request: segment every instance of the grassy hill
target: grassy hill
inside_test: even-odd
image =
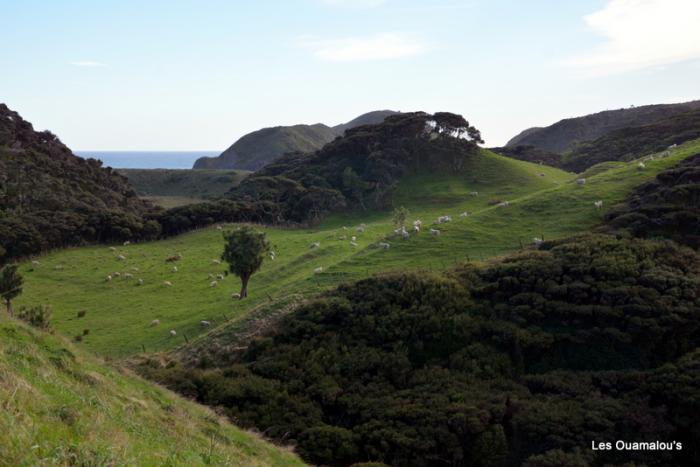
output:
[[[118,172],[127,177],[129,182],[140,196],[149,200],[155,204],[166,208],[199,202],[204,200],[221,196],[233,187],[238,185],[249,172],[240,170],[172,169],[118,169]]]
[[[116,252],[100,246],[64,250],[41,257],[39,265],[23,264],[21,270],[26,280],[25,292],[17,304],[50,304],[54,309],[54,327],[69,336],[91,329],[81,345],[100,354],[118,357],[173,348],[209,330],[199,327],[199,320],[212,320],[213,327],[242,318],[274,301],[289,301],[292,297],[307,296],[349,280],[359,279],[379,272],[417,269],[442,270],[464,260],[485,260],[526,246],[534,237],[559,238],[587,230],[601,221],[607,208],[622,201],[631,189],[700,149],[698,140],[676,148],[669,157],[649,162],[646,170],[638,170],[635,163],[623,164],[591,176],[583,187],[573,183],[573,176],[557,169],[511,159],[483,150],[469,161],[465,177],[414,176],[401,181],[394,203],[411,209],[410,219],[423,219],[424,231],[404,241],[390,236],[392,229],[389,212],[360,212],[332,216],[314,229],[264,228],[277,253],[277,260],[265,262],[261,271],[251,279],[250,296],[246,301],[231,300],[230,294],[239,290],[238,278],[226,277],[217,288],[210,288],[208,274],[224,273],[224,266],[211,263],[222,251],[221,231],[212,227],[162,241],[119,246]],[[439,215],[452,215],[453,222],[439,225],[441,236],[431,237],[426,230]],[[183,255],[176,273],[165,259],[179,252]],[[489,206],[488,200],[509,200],[509,207]],[[390,250],[378,249],[376,243],[388,236]],[[592,202],[603,199],[606,210],[595,210]],[[106,275],[119,271],[123,276],[106,283]],[[353,229],[361,223],[367,224],[362,235]],[[356,234],[358,247],[350,246],[349,239]],[[152,319],[160,319],[161,326],[149,327]],[[462,211],[472,212],[465,220],[458,217]],[[136,277],[144,279],[144,286],[135,286]],[[320,248],[309,249],[311,243],[320,241]],[[77,318],[77,311],[86,310],[85,318]],[[325,268],[321,274],[312,273],[317,266]],[[115,257],[121,253],[128,259],[122,262]],[[124,279],[123,273],[134,274],[134,279]],[[174,284],[169,288],[162,284],[167,280]],[[478,191],[480,196],[469,196],[470,191]],[[170,338],[170,328],[179,334]]]
[[[193,168],[198,169],[231,169],[256,170],[280,156],[288,152],[311,152],[318,149],[335,138],[337,134],[333,129],[323,124],[306,125],[281,126],[262,129],[245,135],[238,140],[218,157],[202,157],[196,161]]]
[[[216,288],[210,288],[208,274],[224,273],[225,266],[211,263],[221,255],[223,244],[220,230],[209,228],[161,241],[118,246],[115,252],[105,246],[94,246],[60,251],[41,257],[39,265],[23,264],[22,271],[26,278],[25,294],[17,303],[45,303],[54,306],[54,327],[71,337],[88,327],[91,331],[81,345],[104,355],[122,356],[139,352],[171,348],[203,332],[198,323],[205,319],[218,324],[227,319],[243,316],[255,306],[293,294],[306,294],[392,268],[440,268],[468,258],[487,258],[519,247],[519,238],[524,242],[541,232],[501,231],[495,237],[488,228],[474,236],[470,229],[481,224],[478,218],[490,212],[503,215],[504,211],[488,205],[490,199],[515,200],[539,191],[557,187],[569,180],[571,175],[559,170],[518,161],[483,151],[470,160],[469,175],[462,177],[413,177],[403,180],[395,200],[412,210],[411,218],[421,218],[428,224],[440,215],[451,214],[454,219],[439,238],[430,237],[426,231],[406,242],[391,241],[393,248],[387,251],[376,248],[376,242],[393,231],[389,212],[358,212],[333,216],[314,229],[265,228],[277,254],[276,261],[266,261],[261,271],[251,279],[251,296],[245,301],[231,300],[230,293],[238,291],[239,283],[236,277],[228,277]],[[184,257],[176,263],[179,272],[172,272],[173,264],[164,261],[179,252]],[[474,211],[474,218],[459,221],[458,214],[464,210]],[[120,271],[121,277],[106,283],[106,276]],[[161,327],[148,327],[151,319],[161,319]],[[366,224],[365,232],[359,235],[354,229],[361,223]],[[357,248],[349,244],[352,235],[357,235]],[[315,267],[324,267],[324,274],[313,275]],[[456,248],[449,247],[452,236],[458,238]],[[311,250],[309,245],[320,240],[321,247]],[[170,338],[169,329],[177,329],[178,337]],[[85,318],[76,318],[78,310],[86,310]],[[135,286],[136,278],[144,279],[144,286]],[[117,261],[117,254],[123,254],[127,261]],[[162,284],[167,280],[173,283],[170,289]],[[132,274],[134,279],[124,279],[124,273]],[[480,196],[469,196],[470,191],[478,191]]]
[[[678,144],[700,137],[700,109],[675,115],[646,125],[626,127],[611,132],[595,140],[577,146],[567,154],[563,155],[561,164],[556,166],[572,171],[579,172],[601,162],[617,160],[626,161],[636,158],[638,154],[652,153],[662,151],[671,145]]]
[[[691,101],[685,103],[650,105],[605,111],[579,117],[564,119],[547,127],[527,129],[509,140],[506,146],[531,145],[552,152],[561,153],[571,149],[578,143],[594,140],[603,136],[612,131],[627,127],[646,125],[677,114],[700,109],[700,101]]]
[[[239,465],[244,466],[303,465],[292,453],[267,443],[254,434],[237,429],[212,412],[123,370],[112,367],[58,337],[34,329],[4,316],[0,320],[0,397],[3,409],[0,413],[0,465],[15,466],[54,465]]]
[[[363,125],[371,125],[380,123],[384,121],[386,117],[397,114],[398,112],[390,110],[377,110],[379,111],[374,111],[363,114],[346,123],[340,124],[332,127],[337,135],[342,135],[348,129]]]
[[[293,152],[309,153],[319,149],[337,137],[343,135],[345,130],[362,125],[381,123],[386,117],[398,113],[390,110],[380,110],[363,114],[348,122],[331,127],[320,123],[311,125],[303,124],[265,128],[246,134],[235,142],[217,157],[203,157],[197,160],[194,165],[194,169],[231,169],[256,170],[273,161],[286,153]]]

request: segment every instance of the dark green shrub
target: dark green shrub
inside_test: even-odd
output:
[[[50,321],[52,313],[51,307],[47,305],[38,305],[30,307],[21,306],[17,316],[22,320],[37,328],[44,330],[50,329]]]

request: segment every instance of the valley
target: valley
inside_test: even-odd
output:
[[[239,291],[239,279],[228,275],[216,288],[211,288],[208,274],[224,273],[224,266],[212,263],[220,257],[223,243],[220,231],[214,226],[161,241],[115,246],[115,253],[105,246],[71,248],[39,257],[40,265],[24,263],[21,270],[26,279],[25,291],[17,305],[51,304],[54,311],[53,325],[62,333],[72,337],[87,328],[91,330],[80,345],[101,355],[121,358],[143,352],[154,352],[175,348],[209,331],[198,324],[202,320],[211,321],[215,327],[244,319],[251,310],[295,296],[308,297],[343,283],[390,271],[442,271],[466,261],[482,262],[529,246],[536,236],[550,240],[586,231],[601,222],[604,211],[620,201],[634,187],[700,149],[700,142],[693,142],[676,148],[669,157],[647,162],[646,170],[638,170],[635,160],[591,176],[583,187],[574,183],[574,175],[549,167],[514,160],[482,150],[471,159],[462,176],[411,176],[401,181],[393,203],[410,209],[410,220],[422,219],[425,229],[405,241],[392,236],[391,213],[374,211],[332,215],[312,229],[263,227],[276,253],[276,260],[266,260],[260,273],[253,276],[247,301],[231,300],[231,293]],[[451,215],[452,222],[433,227],[441,231],[435,238],[427,230],[439,215]],[[107,283],[105,277],[116,272],[133,275],[133,279],[115,278]],[[509,200],[508,207],[488,206],[488,200]],[[183,258],[176,263],[166,263],[165,259],[180,252]],[[392,245],[389,250],[378,249],[376,243],[385,239]],[[593,202],[602,199],[605,209],[596,211]],[[348,244],[352,235],[357,237],[357,248]],[[160,326],[148,327],[152,319],[160,319]],[[358,225],[365,224],[365,233],[354,232]],[[86,310],[85,318],[76,317],[79,310]],[[464,210],[471,213],[467,218],[458,217]],[[169,336],[170,329],[177,330],[177,338]],[[127,260],[118,262],[116,255],[123,254]],[[137,286],[134,279],[142,278],[145,284]],[[320,242],[319,248],[309,249],[313,242]],[[323,273],[314,274],[316,267],[323,267]],[[163,286],[165,280],[172,282],[172,287]]]
[[[700,2],[688,0],[582,0],[575,2],[479,2],[463,0],[303,0],[286,2],[106,2],[4,2],[0,116],[0,467],[669,467],[697,467],[700,454],[700,324]]]

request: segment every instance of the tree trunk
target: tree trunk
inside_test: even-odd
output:
[[[7,311],[10,316],[13,316],[13,313],[11,305],[11,301],[9,299],[5,301],[7,302],[6,303]]]
[[[248,293],[248,283],[250,276],[242,276],[241,279],[241,283],[242,285],[240,293],[240,298],[241,300],[246,297],[247,297]]]

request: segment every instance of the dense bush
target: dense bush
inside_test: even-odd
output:
[[[76,156],[54,135],[48,132],[37,132],[15,112],[10,111],[4,104],[0,104],[0,248],[6,260],[34,254],[46,249],[97,241],[115,241],[129,239],[153,238],[161,234],[158,223],[144,221],[143,216],[149,208],[130,187],[125,178],[93,159],[83,159]]]
[[[344,137],[338,138],[312,154],[294,153],[281,157],[247,178],[227,194],[232,200],[252,202],[268,201],[277,209],[273,214],[275,218],[295,222],[315,222],[326,213],[354,205],[370,208],[386,208],[390,206],[393,192],[401,175],[425,170],[455,172],[461,171],[467,158],[473,156],[481,139],[479,131],[460,116],[447,113],[427,114],[419,112],[388,116],[382,124],[360,126],[347,130]]]
[[[24,306],[20,307],[17,317],[33,326],[43,330],[48,330],[50,327],[50,320],[52,313],[51,307],[44,305],[39,305],[35,306],[27,307]]]
[[[679,243],[687,245],[696,249],[700,248],[700,153],[680,161],[675,167],[658,174],[655,179],[639,186],[632,192],[623,205],[616,207],[606,215],[606,225],[602,230],[612,230],[618,232],[625,232],[636,237],[655,237],[670,238]]]
[[[141,368],[149,376],[204,403],[217,406],[239,425],[256,428],[277,439],[294,442],[301,456],[315,464],[344,465],[371,460],[393,465],[583,465],[630,461],[651,465],[684,464],[693,459],[700,435],[688,414],[697,410],[700,327],[700,256],[672,243],[593,236],[543,244],[543,249],[520,254],[484,269],[465,267],[452,272],[449,277],[408,275],[377,277],[346,285],[305,305],[279,323],[274,335],[255,340],[239,358],[221,367],[184,367],[176,363],[164,368],[154,362]],[[592,440],[677,440],[689,447],[683,451],[595,452],[588,449]],[[217,362],[216,350],[201,362]],[[674,382],[673,390],[664,389],[663,380]]]
[[[461,171],[467,157],[472,156],[481,140],[479,132],[460,116],[446,113],[427,114],[423,113],[402,114],[390,117],[382,124],[361,126],[348,130],[345,135],[313,154],[290,154],[249,177],[227,194],[227,199],[158,211],[141,201],[123,176],[95,160],[78,158],[50,132],[37,132],[15,112],[0,103],[0,248],[5,260],[36,254],[47,249],[94,242],[135,241],[173,235],[218,222],[239,222],[293,224],[316,223],[324,214],[356,205],[364,207],[385,208],[391,205],[392,194],[402,174],[423,170]]]

